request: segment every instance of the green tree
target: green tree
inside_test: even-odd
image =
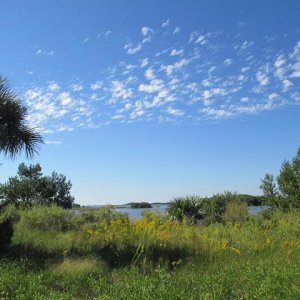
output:
[[[42,169],[39,163],[32,165],[27,166],[23,163],[21,163],[18,168],[18,174],[21,179],[26,178],[30,179],[34,179],[36,180],[41,178],[42,177],[42,173],[41,171]]]
[[[50,202],[61,206],[65,208],[71,208],[74,202],[74,197],[70,194],[71,186],[72,188],[72,183],[68,180],[67,180],[65,175],[56,173],[57,172],[53,172],[51,177],[50,182],[52,182],[52,194],[50,198],[51,200]]]
[[[300,148],[299,148],[296,155],[291,162],[287,161],[288,160],[284,161],[281,167],[280,172],[276,179],[276,184],[274,180],[274,176],[270,174],[266,174],[264,178],[262,179],[262,183],[260,187],[263,191],[271,206],[274,206],[282,209],[286,209],[294,207],[296,208],[300,208]]]
[[[42,137],[38,134],[34,128],[30,128],[26,123],[27,111],[18,98],[9,88],[7,81],[4,77],[0,76],[0,152],[3,152],[7,156],[13,158],[24,150],[27,157],[32,157],[37,151],[39,144],[43,142]]]
[[[51,176],[43,176],[41,166],[38,164],[27,166],[23,163],[19,165],[17,176],[9,178],[7,183],[0,185],[0,199],[4,203],[12,203],[16,205],[22,204],[29,205],[35,204],[46,205],[56,204],[65,208],[71,208],[74,202],[74,198],[71,194],[72,183],[64,175],[53,172]]]
[[[274,181],[274,176],[271,174],[267,173],[263,179],[262,178],[260,188],[262,189],[263,193],[266,197],[275,197],[278,193],[276,186],[275,179]]]
[[[294,207],[300,208],[300,148],[299,148],[296,155],[292,160],[291,162],[288,161],[284,161],[281,168],[279,176],[277,177],[277,181],[279,189],[282,195],[286,198],[290,199],[290,200],[293,204]]]

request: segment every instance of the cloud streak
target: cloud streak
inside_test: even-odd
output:
[[[70,131],[81,128],[96,128],[113,123],[130,123],[140,121],[148,122],[189,123],[197,123],[209,120],[218,120],[268,111],[287,105],[300,104],[299,82],[300,74],[300,41],[296,41],[293,46],[286,48],[271,47],[266,40],[265,47],[259,47],[257,42],[238,36],[216,32],[194,31],[183,34],[178,26],[171,27],[171,20],[165,20],[157,29],[144,26],[139,30],[139,38],[133,44],[127,37],[119,51],[125,55],[119,63],[108,66],[99,73],[92,74],[93,81],[84,77],[66,82],[53,80],[44,84],[37,84],[23,91],[23,97],[29,109],[29,122],[47,133]],[[54,55],[53,51],[40,50],[36,50],[36,55]],[[107,37],[113,38],[112,33],[108,30],[96,38]]]

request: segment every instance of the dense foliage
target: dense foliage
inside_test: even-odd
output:
[[[10,248],[2,254],[0,261],[0,299],[7,299],[188,299],[300,299],[300,256],[299,249],[300,213],[296,209],[285,213],[278,211],[269,211],[257,216],[248,217],[243,223],[232,221],[207,225],[190,225],[186,222],[171,221],[167,216],[148,214],[140,219],[131,221],[124,215],[115,213],[111,208],[94,210],[90,209],[84,210],[85,216],[57,207],[31,207],[16,210],[15,232]]]
[[[129,207],[132,208],[152,208],[152,205],[150,203],[146,202],[131,202],[133,203],[129,203]]]
[[[235,213],[236,217],[239,213],[241,215],[241,219],[245,219],[247,214],[247,209],[248,203],[254,202],[254,199],[259,199],[259,197],[244,195],[229,192],[225,192],[222,194],[216,194],[211,197],[207,197],[189,196],[182,198],[177,198],[171,201],[170,205],[168,209],[168,213],[175,219],[181,221],[185,219],[192,223],[204,223],[223,222],[224,220],[225,212],[227,215],[227,219],[230,214],[232,215],[233,212],[229,213],[229,208],[235,207],[236,212]]]
[[[10,244],[13,234],[13,223],[17,221],[18,219],[18,215],[14,206],[8,205],[9,206],[4,206],[0,205],[0,251],[5,248]]]
[[[70,181],[62,174],[52,172],[51,176],[43,176],[41,166],[38,164],[26,166],[23,162],[19,166],[17,176],[9,178],[7,183],[0,185],[0,201],[7,203],[12,203],[18,205],[22,204],[29,205],[35,204],[48,205],[55,204],[67,208],[71,208],[74,202],[74,198],[70,193],[72,185]]]
[[[266,198],[267,202],[270,206],[279,208],[285,210],[293,208],[300,208],[300,147],[297,152],[295,157],[291,161],[284,161],[281,167],[280,173],[276,178],[276,183],[273,174],[266,174],[262,181],[260,186],[263,191]]]

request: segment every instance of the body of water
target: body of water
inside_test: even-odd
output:
[[[162,204],[158,205],[153,205],[152,208],[133,208],[125,207],[115,208],[115,211],[124,213],[128,214],[128,215],[130,219],[134,219],[141,218],[144,211],[145,212],[152,212],[165,213],[167,209],[169,206],[169,204]],[[257,214],[263,210],[267,208],[267,206],[249,206],[249,213],[254,215]]]
[[[150,212],[165,213],[167,209],[169,206],[169,204],[162,204],[158,205],[152,205],[152,208],[131,208],[127,207],[115,208],[116,213],[117,212],[120,212],[128,214],[129,218],[134,219],[141,218],[144,211],[145,212]]]

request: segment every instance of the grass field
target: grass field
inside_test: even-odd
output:
[[[181,222],[171,221],[167,217],[148,214],[141,219],[133,221],[108,209],[82,213],[78,216],[73,216],[71,212],[56,207],[44,208],[38,207],[18,212],[12,243],[1,255],[0,266],[0,299],[300,299],[300,212],[296,210],[286,213],[276,211],[258,216],[251,216],[242,223],[225,222],[206,225],[191,225],[185,221]]]

